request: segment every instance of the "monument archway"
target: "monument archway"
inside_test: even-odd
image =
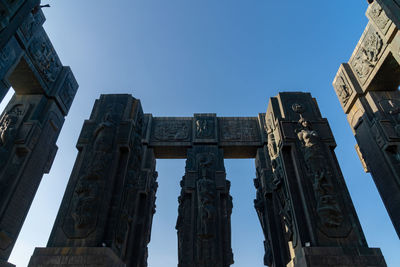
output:
[[[270,266],[335,266],[349,264],[353,266],[386,266],[380,250],[368,247],[333,150],[336,145],[327,120],[322,118],[315,99],[307,92],[282,93],[271,99],[266,113],[262,113],[255,117],[218,117],[214,114],[203,113],[188,117],[156,117],[143,113],[140,101],[129,95],[102,95],[95,103],[90,119],[85,121],[77,146],[79,152],[59,212],[46,248],[37,248],[28,266],[45,266],[49,264],[81,261],[88,265],[107,266],[147,266],[147,245],[150,240],[157,186],[156,158],[186,158],[184,175],[181,181],[177,223],[179,267],[214,267],[229,266],[234,263],[231,245],[231,227],[232,199],[224,165],[224,158],[255,158],[257,175],[254,181],[256,196],[254,203],[265,237],[264,246],[265,251],[264,264]]]

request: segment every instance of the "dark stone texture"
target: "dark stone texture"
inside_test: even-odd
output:
[[[334,80],[333,85],[347,117],[358,144],[356,149],[364,168],[366,172],[370,172],[372,176],[387,210],[398,235],[400,238],[400,114],[400,94],[398,90],[400,83],[400,35],[395,25],[399,23],[399,1],[387,0],[373,2],[368,8],[367,15],[370,21],[348,64],[342,64]]]
[[[81,247],[77,248],[71,247],[64,247],[60,248],[36,248],[27,267],[52,267],[56,266],[71,267],[123,267],[128,266],[121,261],[117,255],[109,247]]]
[[[150,230],[155,209],[155,193],[157,188],[154,151],[141,143],[144,118],[140,102],[129,95],[103,95],[96,102],[89,120],[85,121],[77,146],[79,152],[47,247],[109,247],[128,266],[147,266],[147,245],[150,240]]]
[[[182,188],[180,197],[178,198],[179,204],[176,228],[178,232],[178,267],[217,267],[230,266],[233,262],[233,256],[231,246],[231,231],[230,218],[232,210],[232,198],[229,194],[230,186],[230,182],[226,179],[226,175],[223,160],[223,151],[216,146],[196,146],[188,150],[186,165],[186,171],[181,183]],[[205,139],[214,134],[214,130],[204,132]],[[210,124],[215,121],[212,117],[202,118],[200,119],[206,121],[210,118]],[[197,137],[201,138],[202,134]]]
[[[270,256],[266,253],[268,261],[273,266],[281,265],[272,261],[274,253],[273,241],[278,248],[282,235],[289,243],[289,249],[295,253],[291,256],[296,266],[321,266],[318,262],[313,262],[303,265],[297,255],[306,247],[313,253],[313,249],[319,247],[350,248],[355,249],[368,247],[334,153],[335,143],[333,136],[326,119],[322,118],[315,100],[307,93],[280,93],[277,97],[271,98],[266,115],[266,128],[268,136],[268,153],[272,164],[264,164],[267,175],[258,174],[259,180],[256,186],[262,189],[265,200],[263,207],[273,206],[274,200],[278,203],[273,209],[281,219],[285,232],[272,218],[267,222],[266,229],[276,229],[274,234],[280,235],[280,237],[270,241]],[[268,161],[268,157],[264,151],[260,150],[258,160]],[[282,255],[277,258],[285,264],[287,260],[284,249]],[[358,255],[350,256],[355,262],[362,261]],[[371,259],[367,266],[381,266]],[[257,199],[263,199],[259,195]]]
[[[304,247],[296,251],[296,255],[294,259],[294,266],[309,267],[307,266],[318,267],[330,267],[328,266],[337,267],[363,267],[367,266],[386,267],[386,264],[380,249],[374,248],[351,248],[329,247]]]
[[[56,141],[64,121],[64,117],[55,102],[40,95],[28,95],[22,96],[14,95],[0,118],[0,215],[0,259],[7,260],[35,194],[43,174],[48,172],[57,150]]]
[[[0,18],[0,102],[12,85],[16,93],[0,117],[0,260],[6,261],[10,254],[40,182],[43,174],[49,172],[57,150],[56,142],[64,121],[64,117],[68,112],[78,87],[77,83],[69,67],[64,67],[58,57],[42,26],[45,18],[39,6],[40,0],[14,0],[0,2],[0,12],[5,15]]]

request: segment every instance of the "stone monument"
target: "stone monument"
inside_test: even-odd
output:
[[[139,100],[127,95],[103,95],[96,102],[89,120],[85,122],[77,146],[79,151],[47,248],[36,248],[28,267],[63,266],[118,266],[141,267],[147,266],[147,245],[150,240],[151,225],[155,207],[155,195],[157,187],[155,167],[155,158],[186,158],[185,174],[182,179],[176,227],[178,236],[178,267],[227,267],[233,264],[230,218],[233,206],[230,194],[230,183],[226,178],[223,158],[256,158],[256,199],[254,203],[265,237],[264,245],[265,251],[264,264],[270,266],[387,266],[379,249],[369,248],[365,239],[333,150],[336,145],[326,119],[322,118],[315,100],[307,93],[280,93],[277,97],[271,98],[267,113],[254,117],[218,117],[214,114],[196,114],[192,117],[154,117],[150,114],[143,114]]]
[[[16,240],[43,175],[49,171],[57,150],[56,142],[66,116],[74,98],[78,85],[69,67],[63,66],[42,26],[45,20],[39,4],[39,0],[0,1],[0,102],[11,86],[15,89],[15,94],[0,117],[0,266],[11,266],[7,261]]]
[[[341,65],[333,83],[334,88],[357,141],[356,150],[366,172],[370,172],[388,212],[397,233],[400,237],[400,110],[400,96],[398,88],[400,84],[400,33],[397,26],[400,16],[396,16],[397,20],[392,21],[388,16],[387,10],[378,4],[383,4],[396,14],[398,1],[382,1],[374,1],[368,8],[367,15],[369,22],[349,62]]]

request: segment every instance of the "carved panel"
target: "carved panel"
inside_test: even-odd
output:
[[[191,120],[172,120],[154,119],[152,123],[152,141],[161,142],[168,142],[187,141],[191,141]]]
[[[215,123],[215,117],[203,116],[195,116],[195,137],[198,139],[212,139],[216,138],[215,133],[216,126]]]
[[[383,40],[379,33],[371,26],[369,26],[363,36],[361,40],[355,53],[350,61],[350,64],[356,76],[362,85],[364,85],[375,67],[378,61],[382,55],[385,45]]]
[[[28,49],[35,66],[43,79],[49,84],[51,84],[55,82],[58,76],[62,69],[62,65],[55,51],[46,34],[43,31],[42,33],[35,35]]]
[[[260,141],[260,131],[256,120],[245,120],[223,119],[219,119],[220,127],[220,133],[221,141],[230,141],[251,142],[255,142]]]
[[[40,28],[43,23],[44,23],[45,19],[43,12],[40,9],[38,12],[34,13],[35,14],[30,13],[21,25],[20,28],[21,34],[22,32],[22,37],[27,44],[33,36]]]
[[[374,1],[370,6],[367,12],[367,14],[370,18],[382,32],[384,34],[386,34],[390,26],[390,20],[387,16],[385,12],[379,4],[375,1]]]

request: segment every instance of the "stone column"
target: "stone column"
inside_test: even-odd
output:
[[[400,118],[400,95],[398,89],[400,82],[400,33],[396,27],[376,1],[368,7],[367,16],[370,20],[349,62],[341,65],[333,83],[337,95],[357,141],[356,150],[366,172],[370,172],[381,196],[397,233],[400,237]]]
[[[285,266],[291,259],[289,252],[288,242],[292,241],[292,218],[291,209],[287,194],[285,190],[284,180],[279,177],[274,175],[269,155],[267,146],[258,149],[256,157],[256,170],[257,178],[253,180],[257,190],[254,205],[262,227],[265,239],[264,244],[265,253],[264,258],[264,265],[269,266]]]
[[[289,247],[291,251],[292,259],[288,266],[339,266],[343,265],[356,266],[386,266],[384,259],[379,249],[372,249],[368,247],[335,155],[334,149],[336,145],[327,120],[322,118],[316,102],[309,93],[281,93],[276,97],[271,98],[266,115],[266,123],[268,134],[268,148],[274,177],[273,184],[280,184],[286,187],[287,195],[283,195],[285,205],[281,206],[280,213],[285,214],[283,218],[289,240]],[[291,210],[286,215],[286,209]]]
[[[230,182],[226,179],[226,175],[223,160],[223,151],[216,146],[197,145],[187,151],[186,171],[181,183],[182,188],[180,197],[178,199],[179,203],[178,216],[176,227],[178,234],[178,267],[225,267],[233,264],[233,256],[231,246],[231,229],[230,218],[232,210],[232,199],[229,194]]]
[[[150,239],[150,232],[155,206],[155,193],[157,188],[154,153],[152,149],[142,145],[143,123],[144,118],[140,101],[129,95],[103,95],[95,103],[90,119],[85,122],[77,146],[79,152],[57,217],[48,243],[47,248],[37,248],[28,266],[67,266],[77,264],[104,266],[119,266],[142,267],[147,266],[147,245]],[[101,253],[107,260],[100,262],[94,255]]]

